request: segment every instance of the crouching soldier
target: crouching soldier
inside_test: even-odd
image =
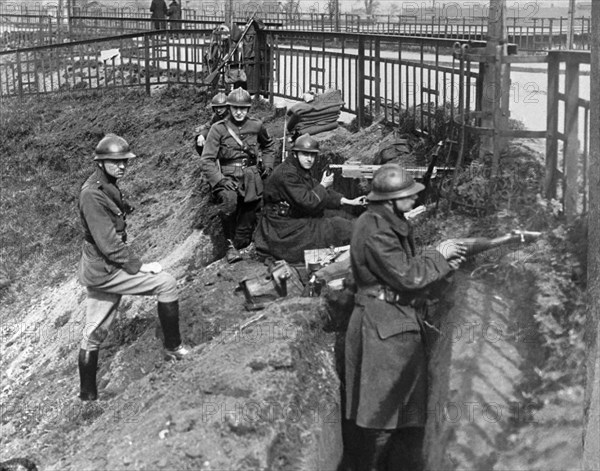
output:
[[[238,87],[227,96],[230,114],[227,118],[217,122],[210,128],[200,162],[202,170],[210,185],[218,204],[223,226],[223,232],[229,243],[227,262],[232,263],[241,259],[238,251],[251,243],[259,206],[263,191],[263,180],[272,172],[274,164],[274,142],[261,121],[247,115],[251,104],[250,93]],[[261,168],[258,162],[262,157]]]
[[[425,187],[417,182],[398,164],[386,164],[376,171],[373,178],[368,210],[360,216],[356,223],[351,242],[351,266],[357,289],[354,308],[348,326],[345,343],[346,418],[358,425],[360,441],[354,449],[360,449],[357,471],[382,470],[415,471],[423,470],[423,460],[421,455],[427,406],[427,365],[423,334],[424,317],[427,299],[432,295],[431,290],[464,260],[465,247],[450,240],[417,254],[411,227],[403,214],[412,209],[418,194]]]
[[[207,135],[212,125],[221,120],[225,119],[228,114],[227,96],[224,92],[219,92],[211,99],[211,107],[213,111],[212,119],[208,122],[196,128],[195,139],[195,148],[199,156],[202,155]]]
[[[82,256],[79,269],[80,282],[87,288],[86,322],[78,362],[81,385],[80,398],[86,400],[97,400],[96,374],[99,350],[114,319],[122,295],[158,295],[158,316],[164,335],[165,359],[174,360],[182,358],[190,352],[182,343],[179,328],[179,308],[176,281],[172,275],[163,272],[159,262],[143,263],[132,252],[127,243],[125,216],[133,210],[123,198],[116,181],[124,176],[129,159],[136,157],[130,150],[128,143],[122,137],[108,133],[97,145],[94,156],[97,168],[82,186],[79,202],[79,208],[84,237]]]
[[[301,262],[304,257],[304,250],[324,248],[349,244],[352,235],[353,221],[339,216],[326,217],[324,213],[325,209],[339,209],[343,204],[355,206],[363,204],[364,198],[347,199],[330,188],[333,184],[333,175],[325,172],[320,182],[312,177],[311,172],[319,153],[319,143],[307,133],[297,138],[292,148],[292,155],[277,167],[266,184],[264,198],[264,209],[255,234],[255,245],[259,256],[285,260],[291,263]]]

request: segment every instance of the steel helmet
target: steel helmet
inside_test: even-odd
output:
[[[126,140],[114,134],[106,134],[99,142],[96,147],[93,161],[102,160],[112,160],[131,159],[137,156],[130,151],[130,147]]]
[[[298,151],[312,153],[319,153],[319,142],[307,133],[302,135],[296,139],[292,148],[293,151]]]
[[[229,93],[227,100],[227,105],[239,107],[251,107],[251,95],[247,91],[240,87],[238,87]]]
[[[227,96],[224,92],[219,92],[212,98],[211,103],[211,107],[222,107],[227,105]]]
[[[374,172],[371,191],[366,198],[370,201],[380,201],[393,200],[408,197],[417,194],[425,188],[421,183],[415,182],[411,175],[399,164],[392,163],[383,165]]]

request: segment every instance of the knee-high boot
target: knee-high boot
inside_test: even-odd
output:
[[[96,376],[98,361],[98,356],[99,352],[97,350],[89,351],[80,348],[78,361],[80,380],[80,399],[84,401],[93,401],[97,399],[97,393]]]
[[[182,343],[179,327],[179,305],[178,301],[168,302],[169,303],[158,302],[158,314],[164,337],[165,355],[165,359],[170,360],[178,360],[182,358],[190,352]]]

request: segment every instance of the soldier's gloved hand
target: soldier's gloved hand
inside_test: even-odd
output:
[[[237,189],[237,184],[232,180],[226,177],[225,177],[218,182],[217,187],[225,189],[229,191],[236,191]]]
[[[436,250],[442,254],[446,260],[457,259],[461,261],[466,261],[464,256],[466,252],[466,247],[462,244],[456,242],[452,240],[447,240],[442,242],[436,246]]]

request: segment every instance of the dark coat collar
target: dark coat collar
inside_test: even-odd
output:
[[[408,237],[411,232],[411,227],[409,222],[405,219],[404,215],[399,216],[388,206],[384,204],[373,204],[369,206],[368,210],[382,217],[391,227],[395,232],[404,237]]]

